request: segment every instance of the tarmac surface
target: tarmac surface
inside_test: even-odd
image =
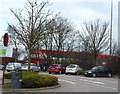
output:
[[[113,92],[114,94],[119,91],[119,82],[117,77],[111,77],[113,78],[105,77],[95,77],[97,78],[89,77],[82,76],[80,75],[81,76],[73,75],[57,74],[49,74],[46,72],[39,72],[39,74],[52,75],[58,77],[58,80],[60,85],[59,85],[55,87],[42,88],[40,89],[41,88],[25,89],[8,89],[4,90],[6,89],[3,90],[5,92],[3,93],[18,92],[24,92],[26,94],[28,93],[29,94],[28,92],[33,92],[33,94],[34,94],[34,92],[42,94],[40,93],[45,92],[53,92],[53,93],[57,92],[59,93],[64,92],[68,93],[66,92],[85,92],[83,93],[87,92],[86,93],[88,92],[92,92],[96,94],[95,92],[105,92],[102,94],[106,93],[105,94],[108,92],[111,93]],[[2,86],[0,88],[0,92],[2,92]],[[2,78],[0,81],[0,83],[2,83]],[[5,80],[5,82],[7,82],[10,80]],[[1,75],[0,77],[1,78]]]

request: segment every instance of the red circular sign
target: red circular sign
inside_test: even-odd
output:
[[[6,46],[7,48],[8,44],[8,34],[6,32],[4,35],[4,46]]]

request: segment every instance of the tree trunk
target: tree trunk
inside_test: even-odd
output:
[[[97,66],[98,65],[97,60],[97,58],[96,60],[97,56],[98,55],[94,54],[94,65]]]
[[[15,51],[16,49],[15,54],[15,62],[17,62],[18,54],[17,52],[18,50],[17,46],[16,48]]]
[[[28,66],[27,75],[29,75],[30,70],[31,58],[31,49],[29,49],[28,54]]]
[[[58,47],[57,58],[57,65],[59,62],[59,49]]]

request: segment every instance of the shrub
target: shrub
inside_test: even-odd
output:
[[[22,75],[27,75],[27,71],[22,71]],[[29,72],[29,74],[38,74],[38,72]]]
[[[6,74],[5,75],[5,79],[11,79],[12,73],[8,73]],[[22,71],[22,76],[27,75],[27,71]],[[39,74],[36,72],[30,72],[30,74]],[[16,76],[18,76],[18,72],[16,72]]]
[[[30,72],[28,76],[26,71],[23,71],[22,74],[22,88],[37,88],[41,87],[54,86],[58,84],[58,78],[53,76],[47,75],[40,75],[36,72]],[[5,74],[5,79],[11,79],[11,74],[13,73],[7,73],[9,74]]]
[[[31,74],[29,75],[27,77],[27,75],[22,78],[22,88],[33,88],[44,87],[57,85],[58,81],[57,77],[52,76],[48,75],[41,75]]]
[[[5,75],[5,79],[11,79],[12,73],[8,73],[6,74]],[[18,76],[18,72],[16,72],[16,76]]]
[[[5,73],[5,79],[11,79],[11,73],[7,73],[6,75]]]
[[[83,70],[79,70],[78,73],[80,75],[84,75],[84,71]]]
[[[6,74],[5,75],[5,79],[11,79],[12,73],[8,73]],[[18,72],[16,72],[16,76],[18,76]]]

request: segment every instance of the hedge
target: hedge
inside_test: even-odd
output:
[[[37,88],[41,87],[54,86],[58,84],[58,78],[54,76],[46,75],[41,75],[35,72],[30,72],[29,76],[28,74],[27,76],[27,72],[22,72],[22,88]],[[9,74],[5,74],[5,79],[11,79],[11,74],[13,73],[7,73]]]
[[[11,77],[12,73],[9,73],[5,74],[5,79],[11,79]],[[27,75],[27,71],[22,71],[22,76]],[[39,74],[36,72],[30,72],[30,74]],[[18,72],[16,72],[16,77],[18,74]]]
[[[84,72],[87,70],[82,71],[84,70],[79,70],[78,73],[80,75],[84,75]]]
[[[40,75],[33,74],[29,75],[27,77],[27,75],[22,78],[22,87],[25,88],[33,88],[36,87],[34,88],[38,87],[37,88],[40,87],[54,86],[57,85],[58,81],[57,77],[52,76],[48,75]]]

